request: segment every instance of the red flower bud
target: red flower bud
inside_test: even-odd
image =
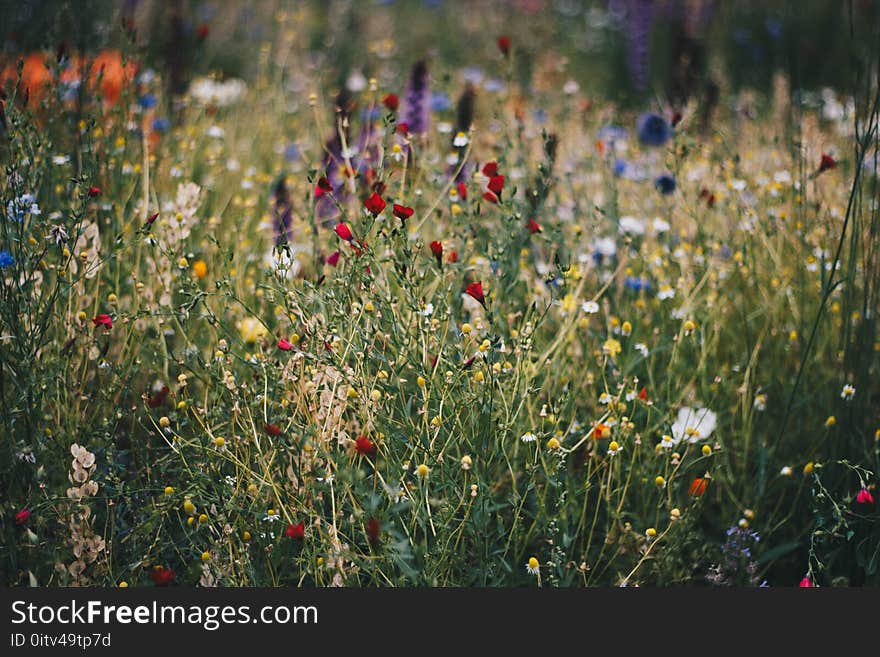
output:
[[[465,182],[459,182],[457,186],[458,194],[461,200],[467,200],[467,186]]]
[[[432,241],[430,244],[430,249],[432,253],[438,262],[438,266],[442,266],[442,262],[443,248],[442,243],[438,241]]]
[[[393,214],[400,219],[404,221],[413,215],[414,209],[410,207],[404,206],[397,204],[393,204]]]
[[[381,531],[381,523],[376,517],[372,517],[368,519],[366,526],[366,532],[369,539],[371,543],[377,542]]]
[[[264,430],[267,434],[271,436],[276,437],[282,434],[283,432],[281,428],[277,425],[272,423],[264,425]]]
[[[296,524],[289,524],[285,531],[285,536],[294,540],[302,540],[305,534],[305,530],[304,521]]]
[[[176,576],[175,572],[171,569],[163,566],[157,566],[151,571],[150,576],[156,586],[164,587],[170,585],[174,580]]]
[[[31,510],[25,508],[15,514],[15,523],[18,525],[22,525],[26,523],[30,520],[31,516]]]
[[[294,347],[291,343],[285,339],[281,338],[277,344],[278,348],[284,351],[289,351]]]
[[[456,263],[458,260],[458,255],[457,251],[451,251],[448,256],[447,261],[449,263]]]
[[[104,326],[106,330],[111,330],[113,325],[111,316],[107,314],[100,314],[93,318],[92,317],[92,321],[95,326]]]
[[[510,51],[511,41],[509,37],[505,36],[500,36],[497,41],[498,48],[504,56],[508,56]]]
[[[325,262],[329,265],[335,267],[337,266],[340,256],[341,255],[339,251],[336,251],[326,257]]]
[[[359,436],[355,441],[355,450],[358,455],[365,456],[376,454],[376,447],[372,441],[366,436]]]
[[[337,235],[342,239],[349,242],[353,241],[353,235],[348,225],[344,222],[339,222],[334,228]]]
[[[505,181],[505,177],[501,175],[495,175],[490,178],[488,185],[488,189],[492,192],[500,197],[502,191],[504,186]]]
[[[393,112],[397,110],[399,106],[399,99],[397,95],[392,93],[389,93],[383,98],[382,103],[388,110]]]
[[[480,281],[469,284],[465,291],[465,292],[485,307],[485,299],[481,282]]]
[[[147,225],[149,225],[153,224],[158,217],[160,212],[156,212],[147,218],[147,222],[146,220]]]
[[[375,193],[375,192],[364,201],[364,205],[370,213],[376,216],[382,212],[386,208],[386,203],[379,194]]]
[[[88,189],[88,193],[87,191],[89,197],[96,197],[100,195],[102,191],[100,187],[96,186],[93,186]]]
[[[482,173],[486,176],[490,178],[497,175],[498,170],[498,166],[497,162],[493,161],[485,164],[482,169]]]
[[[315,196],[318,197],[322,196],[325,193],[329,193],[333,192],[333,188],[326,176],[321,176],[318,180],[316,184],[315,191]]]
[[[822,154],[818,171],[819,174],[827,170],[833,169],[837,166],[836,162],[832,156],[828,154]]]
[[[527,221],[526,226],[528,230],[531,234],[534,234],[542,231],[542,227],[532,218]]]

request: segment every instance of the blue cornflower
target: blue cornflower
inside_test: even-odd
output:
[[[153,130],[157,132],[167,132],[170,128],[170,122],[167,118],[162,117],[154,119],[152,126]]]
[[[451,101],[448,95],[442,92],[435,92],[431,95],[430,104],[430,109],[435,112],[442,112],[451,108]]]
[[[637,122],[637,132],[639,140],[645,145],[658,147],[663,145],[672,137],[673,129],[664,117],[654,113],[647,113],[640,116]]]
[[[627,170],[627,162],[621,159],[618,159],[614,161],[613,172],[616,177],[622,177]]]
[[[144,109],[149,109],[154,108],[157,104],[157,100],[155,94],[147,93],[142,95],[138,98],[138,102],[140,106]]]
[[[0,269],[4,269],[13,265],[15,261],[12,255],[8,251],[4,250],[0,252]]]
[[[34,195],[28,193],[20,196],[8,202],[6,215],[8,219],[19,222],[23,222],[26,214],[30,214],[36,216],[40,215],[41,211],[37,203]]]
[[[649,291],[651,288],[651,282],[646,278],[629,276],[625,278],[624,285],[625,288],[636,292],[645,291]]]
[[[665,173],[657,177],[654,182],[655,188],[664,195],[672,194],[676,188],[676,182],[673,175]]]

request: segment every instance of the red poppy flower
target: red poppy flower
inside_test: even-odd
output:
[[[500,197],[504,186],[505,180],[505,176],[501,175],[495,175],[490,178],[488,185],[488,189],[492,192]]]
[[[170,585],[174,580],[176,576],[175,572],[171,569],[163,566],[157,566],[151,571],[150,576],[156,586],[164,587]]]
[[[376,216],[384,210],[387,204],[381,196],[375,192],[364,201],[364,205],[370,213]]]
[[[111,330],[113,325],[111,316],[107,314],[100,314],[93,318],[92,317],[92,321],[95,326],[104,326],[106,330]]]
[[[406,136],[410,135],[409,134],[409,124],[406,122],[400,122],[397,126],[396,130],[398,134]]]
[[[531,234],[538,233],[542,231],[542,227],[532,218],[526,222],[526,227]]]
[[[458,255],[457,251],[451,251],[447,259],[447,262],[452,263],[456,263],[458,260]]]
[[[93,186],[88,189],[88,196],[91,197],[96,197],[100,195],[102,191],[100,187],[96,186]]]
[[[295,524],[292,523],[288,525],[285,531],[285,535],[293,540],[303,540],[305,532],[304,522],[299,523]]]
[[[355,441],[355,450],[358,455],[365,456],[376,454],[376,447],[372,441],[366,436],[359,436]]]
[[[294,346],[288,341],[282,338],[278,340],[277,347],[284,351],[290,351]]]
[[[342,239],[349,242],[353,241],[353,235],[348,225],[344,222],[339,222],[334,228],[337,235]]]
[[[378,539],[381,531],[381,523],[376,517],[372,517],[368,519],[366,526],[366,532],[369,539],[371,543],[375,543]]]
[[[461,200],[467,200],[467,185],[463,182],[459,182],[457,186],[458,194]]]
[[[485,307],[485,299],[483,291],[481,282],[480,281],[469,284],[465,291],[465,292]]]
[[[708,481],[703,478],[699,477],[694,479],[691,483],[689,487],[689,494],[693,497],[699,497],[703,495],[707,487]]]
[[[336,251],[326,257],[325,262],[329,265],[335,267],[337,266],[340,256],[341,255],[339,251]]]
[[[836,161],[834,159],[831,155],[823,153],[821,157],[819,168],[817,174],[828,170],[835,169],[837,165]]]
[[[281,428],[278,425],[269,423],[269,424],[264,425],[264,429],[267,434],[271,436],[276,437],[282,434],[283,432]]]
[[[170,392],[168,385],[163,385],[161,389],[153,395],[151,395],[148,401],[148,406],[151,408],[156,408],[162,405]]]
[[[799,587],[804,588],[811,588],[816,587],[809,576],[805,576],[799,583]]]
[[[333,192],[333,188],[326,176],[321,176],[318,180],[316,184],[315,191],[315,196],[318,197],[322,196],[325,193],[329,193]]]
[[[640,391],[639,390],[638,398],[643,401],[646,401],[648,398],[647,391],[646,387],[642,387]]]
[[[438,262],[438,266],[442,266],[442,262],[443,248],[442,243],[438,241],[432,241],[430,244],[430,249],[432,253]]]
[[[504,56],[508,55],[510,51],[511,41],[509,37],[505,36],[500,36],[497,41],[498,48]]]
[[[488,202],[495,204],[497,204],[499,201],[498,197],[491,191],[487,191],[483,193],[482,198]]]
[[[382,103],[388,110],[393,112],[397,110],[399,106],[399,99],[397,95],[392,93],[389,93],[383,98]]]
[[[414,209],[410,207],[404,206],[397,204],[393,204],[393,214],[400,219],[404,221],[412,216],[414,212]]]
[[[498,163],[494,161],[485,164],[482,169],[482,173],[486,176],[490,178],[497,175],[498,169]]]
[[[16,525],[22,525],[26,523],[30,520],[31,516],[31,512],[28,508],[24,508],[14,515]]]
[[[874,499],[871,493],[867,488],[863,487],[859,492],[856,497],[856,501],[861,504],[874,504]]]

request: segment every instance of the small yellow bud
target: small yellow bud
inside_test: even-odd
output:
[[[201,555],[201,560],[206,563],[210,561],[211,557],[210,553],[208,551],[204,551]]]
[[[419,464],[416,469],[416,473],[418,477],[423,479],[427,477],[429,473],[429,469],[427,465],[423,464]]]
[[[712,452],[712,448],[708,445],[703,445],[701,449],[701,453],[705,456],[709,456]]]
[[[170,425],[170,419],[166,416],[162,416],[159,421],[159,424],[161,428],[168,428]]]
[[[245,530],[242,534],[242,537],[243,541],[247,542],[251,540],[251,535],[249,531]]]
[[[365,311],[366,312],[371,313],[375,311],[375,309],[374,305],[371,301],[367,301],[364,305],[363,307]]]
[[[646,530],[646,535],[648,538],[652,538],[656,537],[657,532],[655,528],[651,527]]]
[[[214,445],[218,448],[222,448],[225,446],[226,442],[224,438],[219,436],[214,439]]]
[[[183,509],[186,514],[192,516],[195,514],[196,508],[194,504],[188,499],[186,499],[183,506]]]
[[[804,466],[803,471],[803,475],[808,475],[812,473],[814,469],[814,464],[813,462],[809,462]]]
[[[547,443],[547,448],[551,450],[556,450],[560,449],[561,445],[560,441],[555,437],[551,437]]]
[[[418,386],[421,387],[425,387],[426,383],[426,381],[423,376],[418,376],[417,381]]]
[[[174,488],[171,486],[165,486],[164,491],[165,495],[172,495],[174,492]]]
[[[208,521],[208,515],[203,513],[201,514],[200,514],[198,519],[199,523],[204,523]]]
[[[126,588],[129,586],[127,582],[125,581],[121,581],[118,586],[120,587],[118,588]]]
[[[666,481],[664,477],[662,476],[658,476],[655,478],[655,482],[654,482],[656,486],[661,487],[665,485]]]

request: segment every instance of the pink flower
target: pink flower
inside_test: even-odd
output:
[[[816,587],[809,576],[805,576],[799,583],[799,587],[804,588],[811,588]]]
[[[18,525],[22,525],[28,522],[31,516],[31,512],[28,508],[24,508],[15,515],[15,523]]]
[[[867,488],[863,487],[859,492],[856,497],[856,501],[860,504],[874,504],[874,499],[871,493]]]
[[[292,349],[292,345],[288,340],[281,338],[277,344],[278,348],[284,351],[289,351]]]

